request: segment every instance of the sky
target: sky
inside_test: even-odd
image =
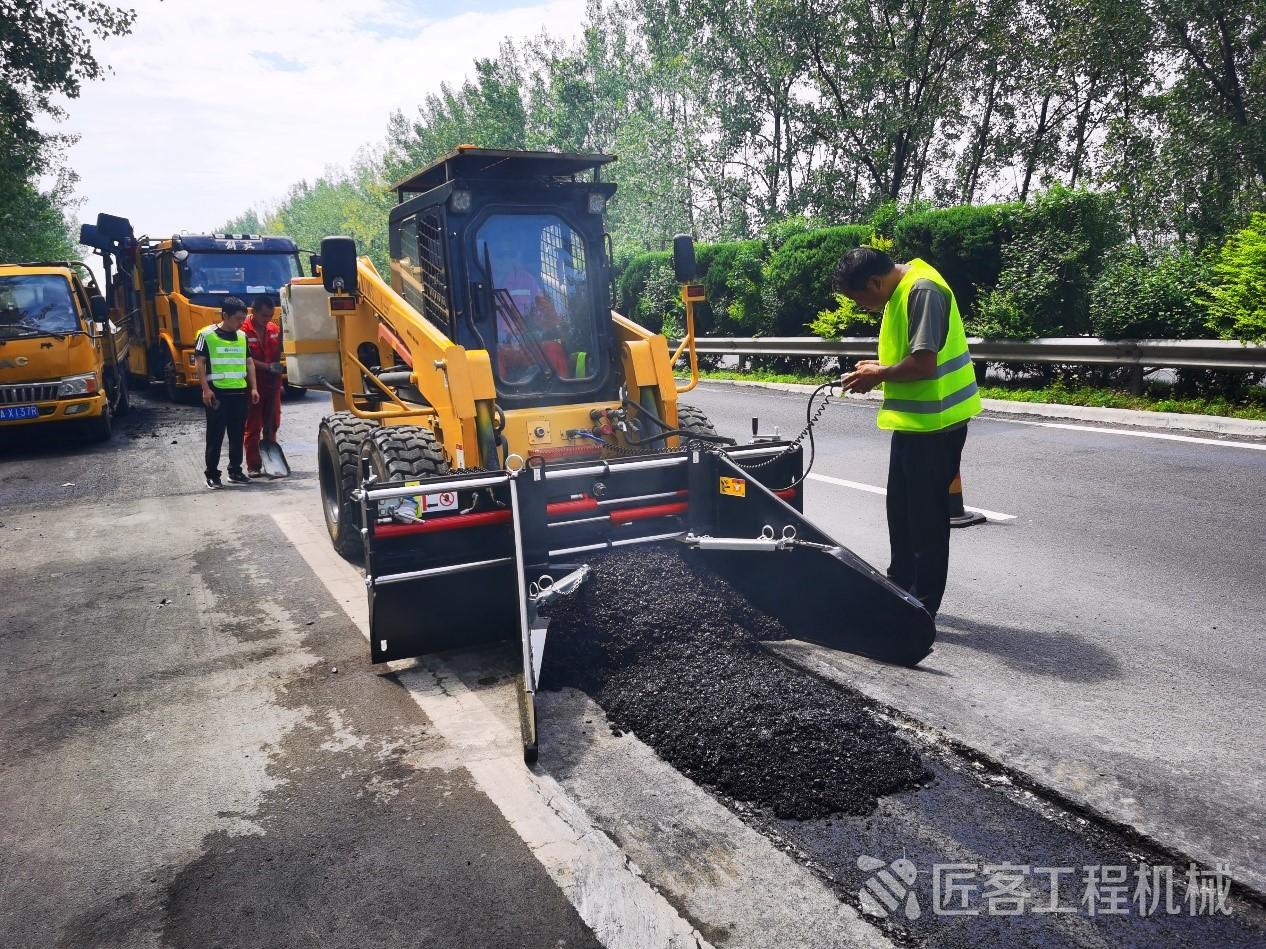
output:
[[[381,142],[390,112],[398,107],[409,114],[443,82],[460,83],[470,72],[474,57],[495,55],[503,37],[524,38],[545,30],[559,36],[573,36],[584,14],[584,0],[467,0],[451,3],[407,0],[113,0],[138,11],[132,35],[95,44],[98,56],[114,73],[85,87],[80,99],[65,103],[70,115],[56,130],[81,136],[69,151],[69,166],[79,174],[80,220],[94,221],[99,210],[128,217],[139,235],[212,230],[246,209],[280,197],[292,183],[351,161],[360,148]]]

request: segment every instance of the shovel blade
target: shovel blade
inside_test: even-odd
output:
[[[291,472],[290,467],[279,444],[274,441],[262,440],[260,446],[260,452],[263,472],[270,478],[279,478],[288,476]]]

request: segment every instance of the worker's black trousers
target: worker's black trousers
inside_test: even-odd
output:
[[[228,470],[230,474],[242,475],[245,427],[249,406],[249,399],[246,395],[228,396],[217,392],[218,408],[205,407],[206,421],[205,472],[208,477],[218,479],[220,475],[219,463],[224,436],[227,432],[229,442],[228,453]]]
[[[949,488],[958,471],[967,430],[965,426],[943,432],[925,433],[894,432],[892,436],[887,492],[887,512],[891,550],[890,579],[919,599],[934,617],[939,609],[947,581],[950,534]]]

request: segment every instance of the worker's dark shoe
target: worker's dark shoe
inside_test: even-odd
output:
[[[218,477],[206,476],[205,480],[206,486],[210,489],[217,489],[223,487],[221,480]]]
[[[258,468],[252,468],[247,470],[247,474],[249,478],[254,479],[262,477],[262,470]]]
[[[230,472],[227,479],[233,484],[246,485],[251,483],[251,479],[241,472]]]

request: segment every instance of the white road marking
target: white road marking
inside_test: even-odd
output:
[[[809,479],[882,496],[886,496],[886,488],[839,478],[833,476],[815,473],[809,473]],[[965,510],[981,514],[991,521],[1004,521],[1015,520],[1018,516],[989,510],[977,507],[965,505]]]
[[[1204,445],[1266,451],[1266,443],[1260,443],[1181,435],[1162,432],[1115,428],[1100,426],[1095,426],[1005,418],[994,416],[980,416],[975,420],[1010,424],[1036,426],[1074,431],[1157,439]]]
[[[443,738],[454,748],[481,791],[496,805],[600,941],[612,949],[642,949],[649,946],[677,949],[711,949],[710,945],[670,904],[643,879],[639,870],[550,776],[530,771],[522,762],[519,735],[510,734],[443,661],[432,657],[399,672],[400,680]],[[367,597],[360,573],[334,552],[324,532],[299,512],[272,515],[276,523],[367,639],[369,634]]]

